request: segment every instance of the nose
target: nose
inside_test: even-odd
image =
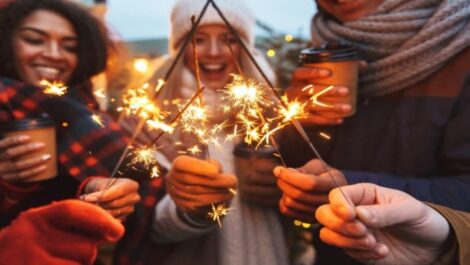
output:
[[[216,57],[217,56],[221,55],[222,50],[223,48],[221,42],[216,39],[211,39],[210,44],[209,51],[209,55]]]
[[[57,60],[62,58],[62,53],[60,49],[60,46],[58,42],[50,42],[46,47],[43,53],[44,56],[48,58]]]

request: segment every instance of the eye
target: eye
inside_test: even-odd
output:
[[[203,37],[197,36],[195,38],[195,43],[198,44],[202,44],[207,40]]]
[[[77,45],[78,47],[77,43],[64,43],[62,46],[64,50],[65,50],[70,53],[76,53],[77,51]]]
[[[32,45],[41,45],[45,42],[44,41],[43,39],[39,37],[27,36],[22,36],[21,39],[25,42]]]

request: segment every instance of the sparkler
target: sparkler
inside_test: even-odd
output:
[[[218,224],[220,228],[222,227],[221,220],[222,217],[228,215],[231,210],[233,210],[233,208],[230,208],[226,206],[226,205],[222,203],[223,204],[219,204],[216,206],[213,204],[211,204],[211,210],[212,211],[208,212],[208,217],[210,217],[213,221],[217,221]]]
[[[68,87],[63,83],[58,81],[48,82],[50,81],[43,79],[45,80],[41,80],[39,84],[44,87],[43,93],[53,96],[62,96],[66,94],[68,89]]]

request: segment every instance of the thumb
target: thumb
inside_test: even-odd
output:
[[[421,211],[416,207],[422,204],[418,201],[410,200],[403,201],[394,201],[388,204],[365,205],[356,207],[356,212],[358,219],[368,226],[374,228],[382,228],[395,225],[411,222],[420,218]]]
[[[64,200],[45,207],[38,208],[33,214],[44,221],[52,227],[65,231],[72,231],[98,241],[116,241],[124,234],[124,228],[121,223],[109,214],[106,211],[95,205],[77,200]]]

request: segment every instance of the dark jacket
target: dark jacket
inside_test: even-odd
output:
[[[357,112],[353,117],[347,118],[341,126],[319,126],[307,128],[308,134],[328,164],[343,171],[349,183],[369,182],[404,191],[421,200],[447,206],[459,210],[470,211],[470,49],[466,49],[452,59],[442,68],[425,80],[402,91],[384,97],[368,98],[359,98]],[[315,157],[293,128],[287,128],[280,137],[281,152],[289,166],[297,167]],[[346,264],[327,257],[329,252],[318,248],[319,264]],[[331,135],[331,140],[326,140],[319,135],[320,131]]]

